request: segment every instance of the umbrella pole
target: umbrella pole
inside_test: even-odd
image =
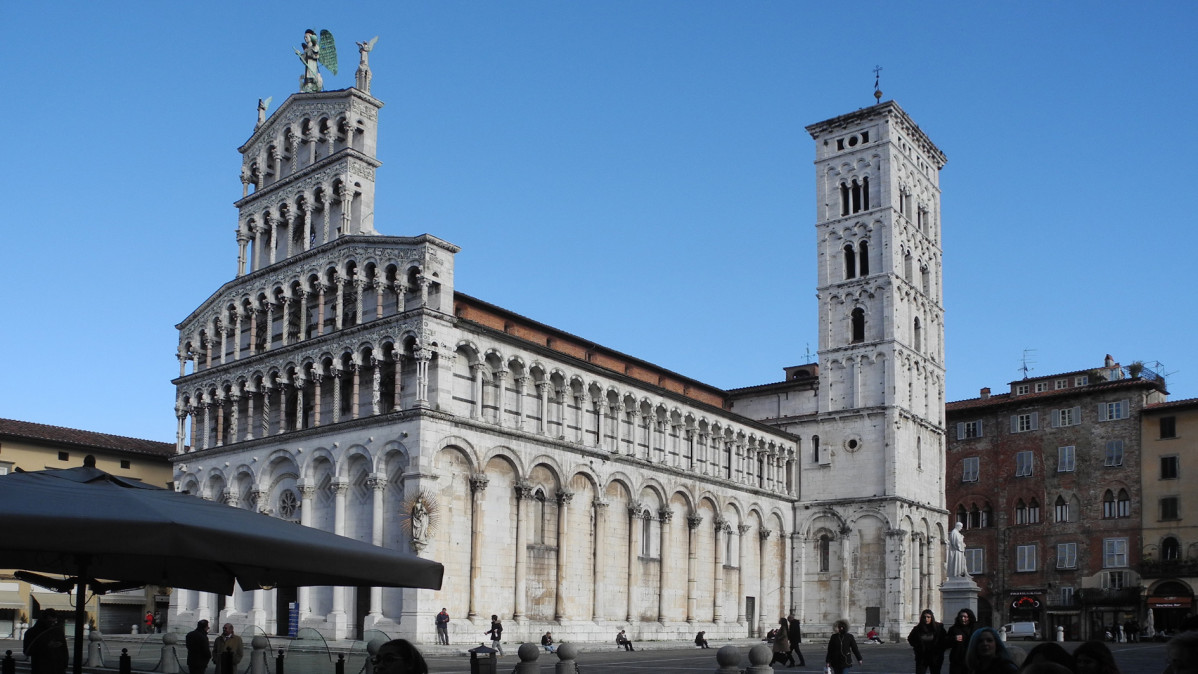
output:
[[[83,634],[86,621],[86,587],[88,575],[88,557],[81,554],[78,558],[79,570],[75,611],[75,624],[73,666],[73,674],[82,674],[83,658]]]

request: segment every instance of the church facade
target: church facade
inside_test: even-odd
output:
[[[785,381],[727,392],[471,297],[454,287],[455,246],[432,235],[388,236],[375,230],[373,201],[380,102],[369,95],[368,76],[353,89],[294,94],[258,126],[243,147],[242,197],[238,202],[238,273],[179,323],[175,481],[180,490],[437,560],[447,568],[443,590],[356,588],[274,588],[218,597],[181,589],[171,596],[176,625],[204,618],[281,633],[310,627],[333,639],[359,638],[369,629],[432,643],[435,613],[448,608],[452,632],[479,639],[494,613],[504,620],[509,640],[529,640],[551,628],[562,640],[608,640],[622,627],[635,639],[689,638],[699,628],[722,638],[758,634],[791,612],[817,632],[839,617],[895,635],[910,628],[924,607],[939,608],[947,519],[944,507],[944,388],[938,173],[946,159],[896,103],[883,103],[808,127],[817,147],[820,362],[786,369]]]

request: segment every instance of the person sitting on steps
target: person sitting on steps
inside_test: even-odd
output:
[[[627,651],[634,651],[631,640],[627,636],[625,630],[621,628],[616,637],[616,642],[618,647],[622,647]]]

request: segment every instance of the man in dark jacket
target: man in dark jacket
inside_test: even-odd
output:
[[[976,617],[973,611],[967,607],[959,611],[953,625],[947,631],[947,636],[945,642],[945,647],[949,652],[949,674],[966,674],[968,670],[965,662],[965,658],[971,636],[976,628]]]
[[[799,647],[802,638],[800,621],[791,613],[788,618],[788,636],[793,653],[798,660],[799,667],[805,667],[805,659]]]
[[[207,635],[209,630],[209,621],[200,619],[197,624],[197,628],[186,635],[185,642],[187,653],[187,664],[190,674],[205,674],[208,664],[212,658],[211,650]]]

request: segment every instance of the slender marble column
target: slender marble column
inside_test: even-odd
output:
[[[473,378],[474,404],[471,408],[471,419],[483,419],[483,395],[484,389],[482,377],[483,363],[472,363],[469,367],[472,372]]]
[[[316,486],[307,480],[301,480],[297,486],[301,499],[301,525],[312,527],[312,519],[314,512],[314,498],[317,490]],[[298,587],[297,600],[300,625],[304,618],[311,610],[310,587],[306,586]]]
[[[659,513],[661,521],[660,534],[658,613],[657,620],[663,624],[666,620],[666,594],[672,578],[670,564],[667,563],[667,553],[670,549],[669,540],[670,525],[674,512],[666,505],[660,509]]]
[[[759,631],[764,631],[764,627],[766,616],[765,600],[767,591],[767,572],[768,540],[772,532],[770,529],[762,528],[759,530],[760,546],[759,552],[758,605],[758,621]]]
[[[377,415],[381,413],[381,395],[380,391],[381,377],[380,361],[376,358],[372,356],[370,360],[371,376],[371,406],[370,415]]]
[[[568,515],[568,507],[575,493],[568,491],[562,490],[557,493],[558,507],[557,536],[557,562],[555,612],[555,620],[560,621],[565,619],[566,585],[569,570],[568,565],[569,536]]]
[[[321,415],[322,385],[323,375],[313,370],[311,377],[313,384],[313,410],[312,427],[318,427],[321,425]]]
[[[697,530],[703,519],[701,515],[694,514],[687,516],[688,532],[688,564],[686,620],[690,623],[694,623],[697,606],[697,573],[698,569]]]
[[[349,488],[349,482],[344,478],[334,478],[332,485],[334,496],[334,533],[344,536],[346,520],[346,498]],[[339,615],[343,619],[346,613],[346,587],[333,587],[333,609],[332,614],[335,620]]]
[[[509,370],[501,369],[494,372],[495,391],[495,395],[494,399],[496,407],[495,418],[495,424],[501,427],[504,426],[504,411],[506,388],[506,380],[509,374]]]
[[[738,551],[739,555],[738,566],[737,619],[737,623],[744,623],[746,617],[744,600],[745,596],[745,569],[746,561],[744,541],[744,535],[752,528],[748,525],[740,524],[738,527]]]
[[[721,517],[717,517],[714,522],[714,529],[713,534],[714,548],[713,601],[713,623],[720,623],[723,618],[723,592],[726,539],[730,526],[727,520]]]
[[[482,576],[483,521],[483,501],[485,489],[489,482],[489,478],[484,473],[476,473],[470,477],[470,484],[472,495],[471,532],[471,561],[468,618],[474,620],[478,615],[478,608],[477,603],[480,599]]]
[[[526,622],[527,584],[526,578],[527,560],[527,536],[528,532],[526,503],[533,499],[533,491],[531,483],[525,480],[521,480],[514,485],[516,514],[516,537],[514,605],[513,619],[519,622]]]
[[[627,609],[626,622],[633,622],[635,614],[635,596],[640,582],[639,575],[639,551],[641,546],[642,524],[642,503],[634,501],[628,505],[629,523],[628,568],[627,597]]]
[[[372,494],[372,525],[371,529],[372,539],[372,544],[379,547],[383,547],[384,498],[388,483],[385,473],[374,473],[368,477],[366,483]],[[382,617],[382,587],[370,587],[370,601],[369,616],[376,620]]]
[[[596,497],[592,503],[594,510],[593,539],[592,592],[592,621],[597,622],[601,619],[602,615],[601,605],[605,590],[603,568],[606,562],[605,543],[607,535],[606,528],[606,513],[609,503]]]

